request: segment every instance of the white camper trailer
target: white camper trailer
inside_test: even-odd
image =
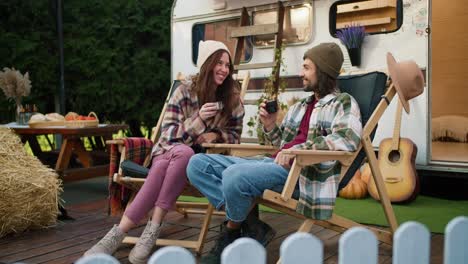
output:
[[[468,172],[468,91],[463,77],[468,67],[468,33],[462,29],[466,24],[468,15],[465,0],[442,1],[428,0],[361,0],[345,1],[323,0],[282,1],[285,7],[284,24],[284,40],[285,48],[282,55],[285,66],[280,75],[288,80],[288,86],[285,92],[280,95],[280,100],[284,101],[294,96],[303,96],[299,74],[301,68],[303,55],[306,50],[322,42],[335,42],[341,45],[345,59],[342,75],[374,71],[386,71],[386,53],[391,52],[397,61],[414,60],[422,70],[426,80],[424,93],[410,102],[411,114],[403,113],[401,127],[401,137],[409,138],[417,145],[418,151],[416,161],[417,169],[447,171]],[[273,0],[176,0],[173,5],[172,18],[172,78],[176,78],[177,73],[191,74],[197,72],[196,64],[197,48],[199,40],[215,39],[224,42],[233,52],[235,40],[231,38],[229,32],[239,24],[242,8],[246,6],[252,25],[275,22],[277,11],[277,2]],[[334,35],[337,29],[348,23],[359,23],[373,33],[367,36],[361,50],[361,62],[359,66],[352,66],[346,49]],[[262,63],[271,60],[274,49],[272,44],[274,36],[250,37],[243,53],[244,64]],[[393,100],[380,122],[373,144],[376,149],[383,138],[392,137],[397,101]],[[245,100],[258,99],[263,89],[257,85],[271,74],[271,68],[250,70],[251,80]],[[247,106],[245,122],[257,112],[255,106]],[[242,137],[246,138],[251,137],[245,128]]]

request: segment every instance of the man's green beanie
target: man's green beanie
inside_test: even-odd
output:
[[[306,51],[303,59],[309,58],[319,69],[327,74],[331,77],[336,79],[340,73],[341,68],[343,63],[343,54],[339,46],[335,43],[322,43]]]

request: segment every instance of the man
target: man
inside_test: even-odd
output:
[[[362,127],[358,104],[349,94],[340,93],[336,85],[336,79],[340,72],[343,61],[343,55],[339,46],[334,43],[323,43],[308,50],[304,55],[303,67],[301,73],[305,91],[311,92],[311,95],[292,106],[280,126],[276,126],[277,113],[267,113],[264,103],[260,104],[260,118],[266,137],[275,145],[281,148],[273,157],[251,158],[243,158],[212,154],[199,154],[192,157],[187,168],[188,177],[191,183],[199,189],[217,209],[225,209],[227,219],[217,243],[208,256],[202,259],[202,263],[219,263],[222,250],[229,244],[241,236],[241,228],[247,217],[256,197],[261,196],[266,188],[280,192],[285,183],[294,157],[281,151],[285,149],[306,149],[329,150],[356,151],[359,144]],[[340,163],[332,161],[306,167],[301,171],[300,186],[300,195],[297,212],[314,219],[327,219],[331,217],[337,191],[340,168]],[[269,237],[259,237],[260,242],[267,245]]]

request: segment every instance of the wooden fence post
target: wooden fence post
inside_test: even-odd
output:
[[[377,258],[378,248],[376,236],[372,232],[365,228],[361,227],[354,227],[344,232],[344,233],[339,240],[339,253],[338,264],[377,264]]]
[[[395,233],[394,237],[393,254],[393,264],[429,264],[430,258],[430,233],[428,229],[423,225],[416,222],[411,221],[405,223],[399,227]]]
[[[75,262],[75,264],[94,264],[98,263],[103,264],[120,264],[120,263],[117,259],[112,256],[102,253],[91,255],[82,257]]]
[[[183,264],[195,264],[195,260],[192,254],[186,249],[181,247],[175,246],[168,246],[157,250],[151,257],[148,262],[148,264],[172,264],[176,263]]]
[[[410,221],[400,226],[395,233],[393,247],[393,264],[430,264],[430,232],[424,225]],[[363,227],[353,227],[345,232],[339,240],[338,264],[377,264],[378,256],[378,242],[374,233]],[[308,233],[294,233],[280,245],[281,264],[296,264],[301,263],[322,264],[324,247],[322,241]],[[450,221],[445,230],[444,255],[444,264],[468,264],[468,216],[459,216]],[[239,238],[222,252],[221,259],[221,264],[265,264],[267,257],[265,248],[258,242],[250,238]],[[195,259],[192,253],[184,248],[173,246],[167,246],[156,251],[149,260],[148,264],[195,264]],[[79,264],[93,264],[97,263],[108,264],[119,264],[118,260],[109,255],[102,254],[82,257],[74,263]]]
[[[316,237],[308,233],[294,233],[285,239],[282,243],[280,249],[280,256],[282,264],[297,264],[306,262],[310,264],[323,264],[323,243]]]
[[[468,217],[464,216],[460,216],[451,220],[447,226],[445,230],[444,247],[444,264],[457,264],[468,263]]]
[[[239,238],[225,248],[222,253],[221,258],[221,264],[243,264],[247,263],[252,264],[266,264],[266,251],[264,247],[259,243],[255,240],[250,238]]]

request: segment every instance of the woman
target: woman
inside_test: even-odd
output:
[[[168,211],[172,208],[176,200],[183,190],[187,181],[186,174],[186,169],[189,159],[194,153],[193,147],[206,142],[239,143],[244,115],[244,109],[239,97],[239,89],[232,77],[233,68],[229,51],[223,43],[215,41],[201,41],[199,45],[199,54],[197,62],[200,72],[181,84],[175,91],[170,100],[163,120],[161,137],[152,149],[152,164],[145,182],[132,203],[126,210],[119,224],[114,226],[105,237],[85,253],[85,255],[100,253],[113,254],[125,237],[127,232],[142,220],[150,210],[154,209],[152,216],[138,241],[129,255],[129,262],[134,263],[146,263],[160,231],[163,220]]]

